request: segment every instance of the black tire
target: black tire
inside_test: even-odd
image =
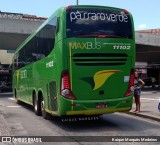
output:
[[[155,89],[155,85],[153,83],[152,88],[153,89]]]
[[[33,103],[34,111],[36,115],[41,116],[42,115],[41,106],[41,101],[37,99],[36,94],[34,92],[33,99]]]
[[[41,103],[41,110],[43,118],[49,120],[51,119],[51,115],[45,111],[45,109],[44,100],[42,96]]]
[[[14,91],[14,98],[16,99],[16,103],[20,105],[22,102],[21,101],[17,99],[17,94],[15,89]]]
[[[16,98],[16,103],[20,105],[21,103],[22,105],[22,102]]]

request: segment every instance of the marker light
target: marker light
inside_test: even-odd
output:
[[[129,11],[127,10],[122,11],[126,14],[129,14]]]
[[[72,5],[70,5],[65,8],[67,9],[71,9],[72,7]]]
[[[129,11],[128,10],[124,10],[120,12],[122,14],[120,15],[129,14]]]

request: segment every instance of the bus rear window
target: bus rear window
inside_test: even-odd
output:
[[[74,37],[97,37],[95,36],[118,38],[127,38],[132,39],[133,34],[132,33],[132,25],[130,15],[124,11],[121,11],[108,9],[84,8],[74,8],[70,9],[67,9],[66,15],[67,19],[66,26],[67,31],[66,34],[67,38]]]

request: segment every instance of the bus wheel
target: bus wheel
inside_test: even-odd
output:
[[[41,116],[42,115],[41,110],[41,105],[39,100],[37,100],[37,98],[35,94],[34,95],[33,100],[34,110],[35,114],[39,116]]]
[[[15,89],[14,91],[14,98],[16,99],[16,103],[20,105],[22,102],[21,101],[17,99],[17,94]]]
[[[22,102],[16,98],[16,103],[20,105]]]
[[[50,114],[45,111],[45,107],[43,98],[42,97],[41,104],[41,109],[43,118],[49,120],[51,118]]]

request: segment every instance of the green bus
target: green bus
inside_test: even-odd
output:
[[[80,6],[68,6],[59,9],[48,19],[30,36],[17,48],[15,55],[13,58],[13,88],[14,96],[18,102],[21,101],[31,105],[33,105],[35,113],[46,118],[50,115],[61,116],[99,115],[116,112],[130,110],[132,106],[134,79],[135,49],[135,44],[134,27],[132,15],[126,10],[112,7],[100,6],[78,5]]]

